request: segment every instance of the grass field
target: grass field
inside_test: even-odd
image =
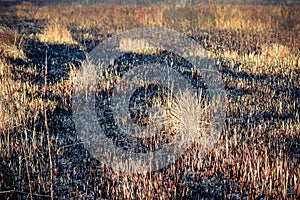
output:
[[[1,8],[0,26],[0,199],[171,199],[300,199],[300,193],[300,17],[300,6],[277,6],[214,4],[179,5],[171,4],[139,5],[119,5],[105,4],[83,5],[78,4],[38,6],[28,3]],[[196,142],[173,165],[159,171],[141,174],[122,175],[94,159],[78,139],[72,118],[72,93],[74,82],[80,75],[79,69],[87,54],[102,41],[113,35],[130,29],[145,26],[155,26],[173,29],[182,32],[198,41],[216,62],[225,86],[227,107],[225,124],[215,146],[203,155],[199,156],[202,146]]]

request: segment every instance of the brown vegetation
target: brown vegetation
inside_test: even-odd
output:
[[[21,47],[22,45],[22,37],[15,31],[9,28],[4,26],[0,26],[0,53],[1,57],[11,58],[15,59],[19,58],[24,59],[25,57]]]
[[[60,192],[54,182],[63,182],[71,190],[69,198],[89,198],[86,187],[92,187],[94,197],[116,199],[182,199],[195,195],[192,189],[203,192],[203,196],[216,195],[215,198],[241,199],[245,197],[252,199],[260,198],[289,199],[298,199],[300,195],[300,143],[299,90],[300,86],[299,45],[300,20],[299,6],[289,7],[285,6],[221,5],[211,5],[201,4],[192,6],[158,5],[143,6],[131,5],[114,5],[98,4],[91,6],[73,5],[68,7],[59,5],[38,7],[26,4],[15,7],[15,15],[20,19],[50,20],[43,33],[32,36],[25,35],[24,38],[38,39],[42,42],[68,45],[76,43],[83,45],[80,40],[99,40],[100,35],[114,34],[134,27],[151,26],[158,26],[175,29],[195,37],[209,52],[210,57],[217,59],[228,94],[227,103],[227,120],[217,145],[204,156],[199,156],[200,143],[196,143],[173,165],[161,171],[145,174],[134,174],[123,176],[103,165],[91,165],[91,158],[81,162],[87,166],[86,176],[76,182],[72,182],[72,172],[78,170],[72,162],[64,164],[70,167],[71,171],[61,171],[55,162],[77,143],[67,144],[49,134],[47,112],[50,116],[55,109],[72,110],[67,99],[71,98],[73,79],[76,75],[86,81],[75,69],[71,70],[69,80],[62,80],[52,85],[47,83],[47,71],[41,72],[35,68],[35,63],[30,63],[29,67],[11,63],[10,59],[26,59],[22,49],[22,38],[17,32],[7,28],[0,27],[0,188],[4,188],[8,180],[1,177],[18,176],[9,189],[0,190],[0,195],[10,195],[32,197],[59,198]],[[32,80],[26,80],[30,75],[43,77],[45,84],[34,84]],[[81,38],[70,30],[79,30],[96,31],[96,37],[93,33],[83,34]],[[13,175],[1,170],[1,165],[14,166],[9,170],[15,170]],[[87,177],[100,184],[91,186],[89,181],[83,179]],[[18,164],[9,162],[17,156]],[[49,97],[59,97],[60,101]]]
[[[49,23],[45,28],[45,29],[43,33],[38,35],[39,40],[43,42],[53,43],[60,44],[73,44],[75,43],[72,38],[72,36],[69,30],[58,23]]]

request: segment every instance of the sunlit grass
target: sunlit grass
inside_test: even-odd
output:
[[[32,80],[27,80],[28,76],[39,76],[47,82],[47,73],[36,69],[34,63],[30,63],[29,67],[21,66],[11,61],[19,59],[26,60],[22,44],[22,38],[37,39],[41,42],[55,44],[79,44],[81,39],[98,40],[91,34],[85,33],[80,39],[71,30],[96,30],[96,34],[110,35],[132,28],[146,26],[156,26],[172,28],[194,37],[207,49],[211,58],[217,59],[221,72],[224,66],[223,79],[228,95],[226,101],[227,107],[227,119],[222,132],[218,138],[198,135],[198,141],[173,165],[163,170],[146,174],[133,174],[122,176],[103,165],[98,168],[90,166],[90,176],[105,186],[105,190],[99,185],[93,185],[94,196],[115,199],[183,199],[194,194],[192,188],[197,186],[206,195],[210,194],[206,189],[214,190],[223,198],[254,198],[296,199],[300,196],[299,141],[300,124],[299,111],[299,49],[299,6],[210,5],[202,4],[192,6],[160,5],[141,6],[133,5],[114,5],[98,4],[91,6],[76,5],[68,6],[50,6],[38,7],[28,4],[15,7],[18,18],[47,20],[51,21],[37,35],[19,35],[18,32],[5,27],[0,27],[0,159],[5,165],[17,167],[12,169],[22,182],[22,187],[16,186],[6,193],[26,194],[30,197],[38,197],[43,194],[47,197],[58,195],[57,185],[51,185],[60,178],[72,189],[72,197],[91,197],[86,193],[67,182],[71,180],[70,175],[62,176],[55,159],[67,151],[58,143],[52,145],[50,141],[56,141],[55,136],[49,137],[46,126],[45,113],[50,113],[56,109],[71,110],[72,106],[68,101],[72,96],[72,90],[76,83],[82,86],[81,92],[86,92],[89,87],[96,87],[88,80],[96,80],[94,68],[90,66],[81,70],[71,69],[69,80],[62,80],[54,84],[34,84]],[[182,108],[175,104],[164,108],[169,116],[165,122],[176,131],[183,130],[177,126],[184,117],[186,128],[193,122],[188,120],[189,116],[182,116],[181,109],[191,109],[191,114],[202,115],[190,104],[189,97],[184,97],[181,102]],[[114,74],[106,74],[106,80],[99,79],[99,90],[111,90],[112,84],[118,82],[119,78]],[[216,138],[209,150],[203,154],[203,140],[209,141]],[[138,50],[134,53],[158,54],[157,50],[149,49],[145,51]],[[122,41],[120,46],[125,52],[132,41]],[[200,120],[203,126],[209,122],[209,118],[201,116]],[[17,155],[20,163],[9,163]],[[51,170],[49,158],[50,153],[54,163]],[[142,48],[148,45],[140,41]],[[59,101],[54,98],[45,97],[59,97]],[[0,195],[6,192],[0,190]]]
[[[58,23],[54,23],[55,22],[51,23],[48,23],[50,24],[46,26],[44,31],[43,33],[38,35],[38,37],[41,42],[45,42],[59,44],[73,44],[75,43],[69,30]]]

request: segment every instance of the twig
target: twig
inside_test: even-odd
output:
[[[8,190],[6,191],[0,191],[0,194],[11,193],[11,192],[15,192],[15,190]]]
[[[66,148],[74,146],[81,144],[84,144],[84,142],[77,142],[77,143],[66,145],[63,146],[59,148],[56,152],[56,154],[59,154],[59,152]]]
[[[0,191],[0,194],[11,193],[25,194],[26,195],[30,194],[31,193],[21,191],[13,190],[9,190],[5,191]],[[44,194],[33,193],[30,195],[37,197],[43,197],[50,198],[48,197],[52,198],[50,197],[52,196]],[[58,199],[57,195],[56,197],[53,197],[53,198]]]
[[[50,196],[51,200],[55,199],[54,198],[53,189],[53,167],[51,151],[51,143],[49,129],[47,121],[47,107],[45,102],[46,100],[46,96],[47,78],[47,72],[48,68],[47,63],[47,52],[46,50],[45,67],[44,84],[44,96],[45,100],[44,103],[44,108],[45,126],[47,138],[48,148],[49,159],[50,171]]]
[[[25,128],[25,142],[22,144],[24,156],[25,162],[25,166],[27,174],[29,184],[30,198],[31,200],[33,199],[31,183],[30,172],[29,173],[28,159],[27,154],[25,150],[25,149],[27,145],[25,144],[27,141],[27,131]]]

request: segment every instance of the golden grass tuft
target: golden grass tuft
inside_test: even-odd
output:
[[[45,42],[59,44],[75,44],[76,42],[74,41],[70,32],[66,27],[58,23],[52,23],[54,22],[50,23],[46,26],[44,31],[43,33],[38,35],[38,38],[41,42]]]
[[[27,94],[26,90],[32,89],[32,91],[38,91],[38,88],[31,87],[31,84],[25,84],[19,81],[14,80],[14,75],[12,71],[14,67],[4,60],[0,60],[0,101],[0,129],[1,131],[22,125],[29,117],[26,112],[27,102],[28,99],[26,98]]]
[[[9,28],[4,26],[0,26],[0,55],[7,58],[19,59],[17,58],[24,59],[25,57],[25,55],[22,49],[21,48],[22,41],[22,37],[15,31]]]
[[[145,54],[157,54],[159,51],[160,50],[153,47],[146,41],[144,39],[136,40],[128,38],[129,39],[122,38],[120,42],[119,47],[120,51],[129,52]]]

